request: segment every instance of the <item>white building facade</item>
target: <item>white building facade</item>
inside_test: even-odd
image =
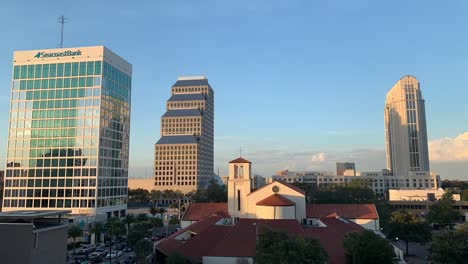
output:
[[[430,171],[428,151],[428,145],[426,125],[425,102],[422,96],[419,82],[415,77],[407,75],[400,79],[391,89],[387,94],[386,98],[384,111],[386,143],[386,152],[387,168],[393,175],[406,175],[411,172],[420,171]]]

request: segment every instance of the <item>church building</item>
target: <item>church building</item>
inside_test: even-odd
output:
[[[271,230],[284,232],[300,236],[309,236],[317,238],[329,255],[328,263],[344,263],[344,250],[342,246],[342,241],[345,235],[350,232],[357,232],[367,229],[379,232],[379,218],[374,204],[307,204],[304,190],[283,181],[275,181],[258,189],[252,190],[252,163],[241,157],[229,162],[229,178],[227,184],[227,203],[193,203],[187,209],[181,220],[182,229],[176,233],[156,243],[156,253],[158,258],[177,252],[193,263],[245,263],[253,263],[259,233],[266,228]]]

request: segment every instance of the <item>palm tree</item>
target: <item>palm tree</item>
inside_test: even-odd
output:
[[[95,222],[92,226],[90,230],[91,232],[95,234],[95,244],[99,243],[97,242],[99,241],[100,243],[100,237],[101,235],[105,230],[104,226],[102,222]]]
[[[158,190],[152,190],[151,192],[151,196],[153,205],[156,205],[156,201],[158,201],[158,203],[161,198],[162,194],[162,192]]]
[[[116,217],[111,217],[113,218],[109,218],[105,226],[106,232],[108,235],[110,241],[109,246],[109,254],[113,253],[112,252],[112,241],[113,237],[116,237],[125,233],[125,228],[124,224],[120,219]],[[110,258],[110,263],[112,260],[112,258]]]
[[[149,208],[150,213],[153,217],[153,219],[158,212],[158,209],[156,207],[152,206]]]
[[[73,254],[75,254],[75,251],[76,237],[81,237],[83,235],[83,231],[80,227],[79,225],[73,225],[68,231],[68,236],[73,238]]]
[[[127,214],[124,220],[124,222],[127,226],[127,237],[130,231],[130,227],[133,222],[135,222],[135,217],[133,215],[129,214]]]
[[[168,212],[167,211],[165,208],[161,207],[157,209],[157,213],[159,213],[161,217],[162,220],[163,218],[164,213]]]

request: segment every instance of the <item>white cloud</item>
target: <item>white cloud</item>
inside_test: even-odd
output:
[[[322,163],[326,161],[326,154],[324,152],[320,152],[320,153],[315,154],[311,156],[311,162],[314,163]]]
[[[429,156],[431,161],[440,162],[455,161],[459,161],[468,160],[468,132],[465,132],[454,138],[446,137],[429,141]]]

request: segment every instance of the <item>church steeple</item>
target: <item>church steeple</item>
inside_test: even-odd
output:
[[[247,196],[251,191],[251,162],[241,157],[240,157],[229,162],[229,168],[228,191],[228,210],[230,215],[235,218],[238,217],[246,217]]]

